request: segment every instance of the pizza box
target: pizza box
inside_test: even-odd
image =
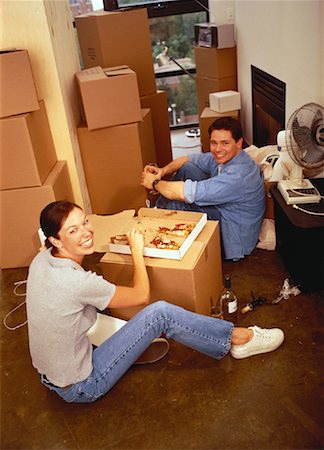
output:
[[[108,252],[126,254],[131,254],[130,245],[117,244],[111,243],[111,237],[117,235],[126,234],[130,229],[134,228],[144,233],[145,244],[143,254],[150,257],[181,260],[204,227],[207,222],[207,216],[205,213],[169,210],[160,209],[140,208],[137,216],[134,216],[136,210],[127,210],[115,215],[107,216],[90,215],[89,218],[96,228],[101,230],[99,235],[95,236],[95,250],[99,252]],[[166,238],[174,241],[181,246],[177,249],[160,249],[155,247],[149,242],[160,233],[156,230],[160,227],[170,228],[180,223],[195,226],[187,237],[181,236],[171,236],[167,235]],[[103,220],[105,225],[99,226]],[[107,233],[103,237],[102,233]]]

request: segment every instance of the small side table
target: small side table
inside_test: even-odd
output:
[[[275,225],[276,233],[276,248],[282,259],[295,284],[298,285],[302,292],[316,292],[324,289],[324,216],[309,215],[292,207],[292,204],[288,206],[275,185],[269,189],[274,200]],[[320,203],[314,204],[302,204],[298,206],[309,211],[324,213],[324,200],[322,199]],[[324,178],[310,180],[323,196],[324,190]]]

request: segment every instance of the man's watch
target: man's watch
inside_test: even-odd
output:
[[[157,179],[153,181],[152,185],[152,189],[156,192],[158,192],[155,187],[161,180]]]

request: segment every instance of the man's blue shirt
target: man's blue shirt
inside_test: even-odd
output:
[[[265,208],[265,198],[263,178],[259,167],[243,149],[239,154],[221,166],[221,171],[218,175],[219,166],[211,152],[189,155],[189,161],[206,174],[207,179],[194,180],[190,179],[185,180],[184,189],[185,202],[190,204],[194,203],[202,208],[206,206],[215,206],[221,215],[220,221],[223,246],[226,259],[242,258],[251,253],[257,243]]]

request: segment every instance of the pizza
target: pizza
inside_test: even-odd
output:
[[[180,248],[180,245],[176,242],[173,240],[167,239],[160,236],[156,236],[150,243],[151,244],[155,247],[160,249],[177,250]]]
[[[192,231],[195,227],[196,223],[179,223],[169,227],[163,226],[151,230],[154,234],[147,240],[152,239],[149,243],[149,245],[158,249],[177,250],[181,247],[181,244],[172,239],[171,236],[180,237],[186,238]],[[126,234],[119,234],[111,237],[110,239],[113,244],[125,245],[129,245],[128,239]]]
[[[179,223],[170,228],[168,227],[159,227],[158,230],[161,233],[169,235],[184,237],[186,237],[191,233],[195,226],[195,224],[189,223],[190,224],[183,223]]]
[[[111,243],[116,244],[124,245],[128,245],[129,244],[128,239],[126,234],[118,234],[120,235],[111,236],[110,241],[111,239]]]

